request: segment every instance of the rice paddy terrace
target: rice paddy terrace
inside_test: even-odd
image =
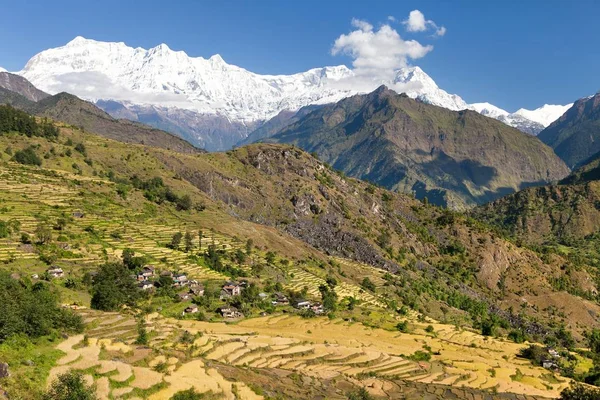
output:
[[[520,345],[481,336],[432,321],[417,321],[414,314],[408,317],[415,328],[410,334],[369,327],[350,321],[325,318],[307,319],[285,314],[243,320],[235,324],[170,319],[154,313],[145,319],[151,338],[148,346],[134,345],[138,327],[133,315],[92,311],[84,308],[80,311],[88,326],[86,335],[72,336],[57,346],[64,353],[50,373],[49,381],[68,369],[82,370],[95,385],[101,399],[168,399],[178,391],[193,387],[199,392],[215,394],[219,398],[256,399],[283,392],[285,398],[344,398],[353,388],[366,386],[372,394],[383,397],[428,395],[445,399],[448,390],[459,391],[459,396],[470,394],[505,393],[554,398],[568,382],[515,357]],[[172,213],[151,213],[147,206],[128,209],[115,202],[107,195],[113,183],[103,179],[12,165],[0,169],[0,205],[3,220],[18,220],[22,231],[33,235],[40,222],[52,225],[61,216],[70,215],[63,254],[56,262],[64,266],[67,274],[79,274],[106,260],[119,257],[123,249],[131,248],[165,268],[175,268],[188,274],[191,279],[226,280],[226,276],[192,261],[187,253],[165,247],[174,232],[206,228],[202,246],[214,243],[229,251],[245,246],[241,240],[202,225],[202,219],[187,220]],[[298,290],[306,288],[310,296],[318,296],[319,286],[325,283],[326,273],[298,261],[279,267],[286,278],[285,287]],[[44,271],[33,248],[12,238],[1,241],[0,260],[15,266],[22,274]],[[364,308],[388,315],[382,295],[369,292],[348,280],[339,283],[335,289],[340,298],[351,296],[360,299]],[[379,289],[384,286],[383,271],[337,257],[335,262],[351,275],[368,276]],[[429,360],[419,360],[419,351],[433,355]],[[309,393],[303,388],[305,380],[313,380]],[[181,341],[184,332],[191,334],[194,341]],[[427,333],[425,325],[432,325],[435,331]],[[255,257],[264,258],[264,252],[258,251]],[[199,246],[197,234],[193,245]]]
[[[492,392],[496,398],[538,398],[555,397],[568,382],[513,356],[521,345],[483,337],[445,325],[434,324],[434,334],[427,334],[418,329],[414,333],[408,334],[376,329],[345,321],[322,318],[307,320],[296,316],[282,315],[251,319],[233,324],[167,319],[155,314],[147,316],[144,322],[152,337],[148,346],[136,346],[137,323],[131,315],[80,310],[90,328],[86,335],[73,336],[58,346],[65,354],[52,370],[50,379],[69,369],[82,370],[96,385],[101,399],[169,399],[175,392],[193,387],[201,393],[211,393],[225,399],[267,399],[275,393],[284,394],[282,398],[346,398],[345,390],[364,385],[372,395],[388,398],[452,398],[490,398]],[[414,359],[415,352],[429,346],[434,356],[428,361]],[[269,376],[278,376],[279,386],[270,389]],[[256,380],[255,375],[263,376],[263,382]],[[305,386],[312,381],[311,390]]]

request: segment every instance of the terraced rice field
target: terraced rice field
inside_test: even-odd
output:
[[[154,313],[145,320],[151,337],[149,348],[133,344],[137,334],[136,322],[131,316],[85,310],[80,312],[94,328],[89,330],[88,346],[82,344],[83,336],[71,337],[58,346],[65,354],[51,373],[51,378],[70,368],[84,370],[96,384],[101,398],[132,398],[167,399],[178,391],[192,387],[201,392],[221,393],[224,398],[261,399],[242,382],[228,382],[212,365],[219,363],[245,368],[291,371],[321,380],[343,376],[356,382],[381,387],[387,382],[410,381],[547,397],[556,397],[567,384],[567,380],[549,381],[546,377],[549,371],[531,365],[524,360],[514,359],[521,345],[484,337],[446,325],[434,324],[435,335],[406,334],[370,328],[357,324],[323,318],[309,319],[283,315],[246,320],[232,324],[166,319]],[[413,361],[409,356],[429,345],[433,354],[430,361]],[[196,336],[193,345],[183,344],[178,340],[184,330]],[[155,367],[161,363],[165,366],[158,372]],[[515,378],[519,368],[521,378]]]

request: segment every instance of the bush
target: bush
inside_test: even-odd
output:
[[[16,152],[13,157],[13,160],[21,164],[28,165],[33,165],[40,166],[42,165],[42,161],[35,151],[35,149],[31,146],[27,148]]]
[[[564,389],[561,393],[560,400],[596,400],[600,399],[600,389],[595,388],[582,385],[582,384],[572,382],[570,387]]]
[[[94,387],[88,386],[81,372],[72,371],[59,376],[57,380],[52,384],[48,391],[42,396],[43,400],[97,400]]]
[[[94,309],[106,311],[115,311],[124,305],[134,306],[141,294],[134,279],[125,265],[120,263],[107,263],[102,266],[93,280],[91,307]]]
[[[0,343],[12,335],[25,334],[30,337],[38,337],[50,334],[54,329],[62,329],[74,332],[80,332],[83,328],[83,323],[81,317],[69,310],[60,307],[58,294],[50,289],[46,283],[38,282],[31,286],[12,278],[8,272],[1,271],[0,276],[0,302],[2,309],[0,316]]]

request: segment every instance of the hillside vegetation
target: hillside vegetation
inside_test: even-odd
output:
[[[531,185],[536,185],[560,179],[568,174],[568,169],[552,150],[536,138],[521,132],[498,121],[468,110],[457,112],[419,102],[382,87],[367,95],[357,95],[323,107],[306,115],[283,129],[265,141],[296,145],[308,152],[314,152],[335,168],[351,176],[370,181],[394,191],[413,193],[420,199],[427,198],[431,203],[457,209],[483,203]]]
[[[505,399],[520,395],[555,396],[569,384],[565,376],[581,377],[592,368],[587,352],[576,352],[576,344],[587,344],[583,332],[598,324],[594,270],[559,255],[546,257],[506,240],[475,220],[345,176],[300,149],[284,145],[258,144],[223,153],[184,154],[156,147],[117,142],[65,124],[35,120],[59,129],[58,136],[30,136],[18,126],[0,135],[0,268],[26,289],[46,284],[66,308],[74,308],[87,325],[85,333],[61,339],[78,326],[54,324],[41,338],[13,336],[0,344],[0,358],[8,361],[12,375],[0,383],[14,397],[38,398],[48,382],[70,370],[81,371],[87,382],[94,382],[100,398],[138,398],[169,399],[178,392],[192,389],[219,398],[349,398],[366,390],[368,396],[390,397],[410,389],[417,399],[426,394],[440,398],[457,389],[465,396],[502,392]],[[525,339],[547,343],[563,352],[555,372],[518,357]],[[185,299],[173,279],[182,274],[202,285],[204,294]],[[151,290],[140,289],[134,278],[149,264],[155,269]],[[221,297],[221,289],[228,279],[245,282],[241,296]],[[322,304],[322,312],[294,309],[293,303],[305,299]],[[15,154],[26,151],[40,163],[20,162]],[[573,289],[558,288],[554,283],[568,275]],[[291,304],[275,305],[270,300],[283,292]],[[223,307],[232,307],[240,313],[231,318],[220,314]],[[51,276],[57,266],[64,275]]]

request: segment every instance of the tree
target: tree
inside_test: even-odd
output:
[[[60,307],[58,294],[48,283],[40,282],[33,284],[24,281],[20,281],[12,278],[9,272],[0,271],[0,343],[12,336],[22,334],[32,338],[47,335],[58,329],[74,332],[79,332],[83,330],[83,322],[81,317],[70,310]]]
[[[143,317],[139,319],[138,324],[138,335],[136,339],[135,344],[142,345],[147,345],[148,343],[148,335],[147,330],[145,326],[145,322]]]
[[[202,250],[202,246],[203,232],[204,231],[200,230],[198,232],[199,244],[199,248],[200,252]]]
[[[16,152],[13,157],[13,160],[21,164],[28,165],[33,165],[40,166],[42,165],[42,161],[35,151],[35,149],[31,146],[27,148]]]
[[[185,252],[190,252],[193,248],[193,238],[192,234],[188,231],[189,232],[186,232],[184,239],[185,248]]]
[[[53,383],[47,392],[42,396],[43,400],[96,400],[95,388],[92,386],[88,386],[82,373],[77,371],[71,371],[59,376]]]
[[[130,271],[123,264],[117,263],[108,263],[101,266],[93,281],[91,305],[91,308],[106,311],[115,311],[124,305],[134,306],[140,296],[140,292],[133,277],[130,275]]]
[[[364,288],[373,292],[377,291],[376,290],[376,287],[374,283],[367,277],[365,277],[360,285]]]
[[[131,268],[132,262],[135,255],[135,251],[131,248],[127,248],[123,250],[122,254],[122,258],[124,265],[130,268]]]
[[[190,210],[192,207],[192,201],[190,196],[186,194],[180,197],[176,200],[176,206],[177,210],[184,211]]]
[[[253,240],[252,239],[248,239],[246,242],[246,254],[249,255],[251,254],[254,244]]]
[[[274,253],[271,251],[270,251],[266,253],[265,258],[266,262],[269,264],[273,264],[273,263],[275,260],[275,253]]]
[[[370,400],[373,398],[365,388],[360,388],[360,389],[354,392],[349,393],[348,396],[348,400]]]
[[[170,243],[170,247],[173,249],[179,249],[183,236],[184,235],[180,232],[178,232],[173,235]]]
[[[41,223],[37,225],[35,233],[37,243],[42,245],[45,244],[49,243],[52,239],[52,233],[51,229],[45,224]]]
[[[178,392],[173,395],[170,400],[201,400],[205,397],[203,393],[200,393],[196,392],[194,388],[190,388],[190,389]]]
[[[585,386],[579,383],[572,382],[570,387],[564,389],[561,393],[560,400],[596,400],[600,399],[600,390],[589,386]]]
[[[337,295],[334,290],[330,286],[324,285],[320,285],[319,290],[321,294],[323,306],[325,310],[331,311],[335,311],[337,307]]]

